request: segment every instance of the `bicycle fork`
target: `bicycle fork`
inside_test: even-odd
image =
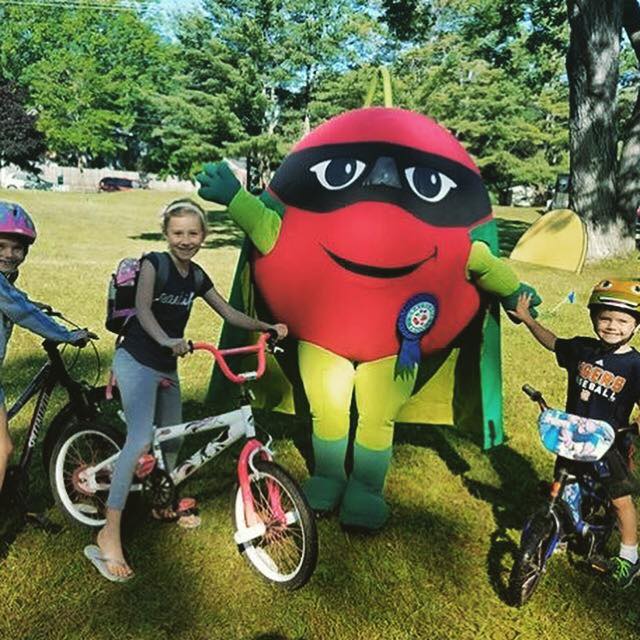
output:
[[[558,479],[552,485],[550,509],[555,511],[554,507],[562,506],[574,530],[580,537],[584,539],[587,545],[586,559],[589,561],[595,548],[596,538],[588,523],[583,519],[582,510],[582,488],[580,483],[576,477],[571,480],[569,474],[563,470]]]
[[[272,461],[272,456],[268,449],[257,439],[250,439],[244,446],[240,454],[237,467],[238,476],[244,511],[246,527],[239,529],[234,535],[235,542],[240,545],[256,538],[264,536],[268,523],[265,523],[257,512],[253,494],[251,490],[250,473],[258,473],[253,465],[253,461],[256,456],[263,460]],[[288,524],[287,516],[282,507],[280,491],[278,485],[267,478],[267,496],[271,511],[278,522],[284,525]]]

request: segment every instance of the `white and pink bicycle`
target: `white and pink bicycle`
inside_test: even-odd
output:
[[[280,466],[273,461],[270,435],[265,444],[257,439],[249,392],[244,384],[263,376],[266,364],[265,352],[270,335],[262,334],[257,343],[251,346],[220,350],[208,343],[193,343],[193,350],[208,351],[213,355],[224,375],[241,387],[239,408],[226,413],[155,430],[151,452],[141,458],[131,492],[142,492],[153,508],[164,508],[176,505],[176,487],[206,463],[243,438],[247,439],[237,463],[238,485],[232,507],[235,543],[253,568],[269,581],[289,589],[299,588],[309,580],[316,566],[318,546],[315,518],[298,483]],[[51,488],[57,505],[71,522],[91,527],[102,527],[113,468],[124,441],[124,434],[112,426],[119,403],[115,401],[102,403],[100,415],[90,423],[79,421],[65,430],[55,444],[51,458],[49,472]],[[169,473],[166,469],[160,445],[169,440],[215,430],[216,436],[196,451]],[[231,372],[225,357],[257,353],[257,370],[238,374]]]

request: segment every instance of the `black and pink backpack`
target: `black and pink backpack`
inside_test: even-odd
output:
[[[120,336],[124,335],[126,327],[130,319],[135,316],[135,299],[138,280],[142,259],[149,254],[144,254],[139,258],[126,257],[120,261],[110,279],[108,290],[106,319],[105,324],[106,329]],[[171,259],[167,252],[158,252],[158,268],[154,288],[154,300],[161,294],[168,279]],[[195,291],[199,291],[204,280],[204,273],[198,265],[194,264]]]
[[[111,276],[108,289],[107,310],[105,326],[107,330],[120,336],[124,334],[125,329],[129,321],[135,314],[135,301],[138,279],[143,255],[139,258],[128,257],[121,260],[118,264],[115,271]],[[165,253],[158,253],[159,260],[154,289],[154,296],[158,297],[167,281],[169,273],[169,255]]]

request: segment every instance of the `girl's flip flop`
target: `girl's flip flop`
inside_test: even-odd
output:
[[[134,576],[134,572],[126,576],[118,576],[112,573],[108,570],[107,565],[109,563],[121,566],[126,566],[126,563],[109,559],[103,556],[100,548],[96,545],[89,545],[84,548],[84,554],[101,574],[106,579],[113,582],[125,582],[130,580]]]

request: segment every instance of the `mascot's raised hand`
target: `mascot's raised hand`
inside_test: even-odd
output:
[[[204,165],[203,171],[196,176],[201,185],[198,193],[203,199],[219,203],[228,206],[238,192],[241,188],[240,183],[225,161],[215,163],[208,163]]]

